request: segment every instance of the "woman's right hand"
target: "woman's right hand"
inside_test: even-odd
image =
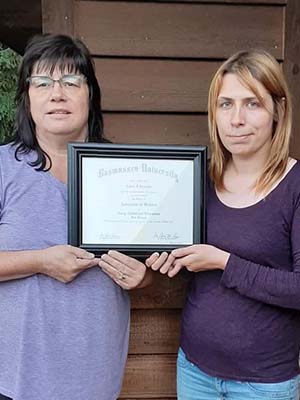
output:
[[[39,257],[40,272],[61,282],[66,283],[70,282],[76,278],[78,274],[87,269],[98,265],[100,259],[95,257],[94,254],[90,253],[85,250],[69,245],[58,245],[38,251]]]

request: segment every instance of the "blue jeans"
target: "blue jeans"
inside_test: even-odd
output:
[[[194,364],[187,360],[183,351],[179,349],[177,361],[177,395],[178,400],[270,400],[299,400],[299,375],[287,381],[276,383],[265,383],[243,382],[221,379],[213,377],[204,373]]]

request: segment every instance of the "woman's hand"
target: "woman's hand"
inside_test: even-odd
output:
[[[163,274],[167,273],[169,277],[173,277],[184,267],[188,270],[194,272],[216,269],[224,269],[228,260],[230,254],[211,245],[199,244],[173,250],[169,255],[165,251],[159,255],[158,253],[153,253],[145,262],[148,267],[155,271],[159,271]]]
[[[158,271],[163,274],[169,273],[167,272],[172,269],[175,258],[172,254],[173,253],[169,254],[169,256],[167,252],[163,252],[160,254],[156,252],[152,254],[149,258],[147,258],[145,262],[146,266],[150,268],[154,271]]]
[[[78,274],[87,269],[98,265],[99,259],[95,258],[94,254],[90,253],[85,250],[69,245],[58,245],[38,251],[39,263],[40,265],[39,272],[49,276],[61,282],[66,283],[70,282],[76,278]]]
[[[209,270],[220,269],[224,270],[228,260],[230,253],[224,251],[216,247],[209,245],[203,244],[199,244],[173,250],[170,255],[172,263],[169,263],[168,276],[171,277],[175,276],[181,269],[185,267],[188,271],[195,272],[205,271]]]
[[[111,250],[107,253],[102,255],[100,260],[99,265],[105,273],[111,277],[116,283],[124,289],[128,290],[136,288],[141,288],[151,283],[152,279],[152,275],[150,270],[147,270],[146,266],[141,262],[133,258],[114,250]]]

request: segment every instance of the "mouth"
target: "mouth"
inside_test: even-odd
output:
[[[67,110],[63,109],[54,109],[56,110],[52,110],[47,113],[47,115],[66,115],[71,114],[71,112]]]
[[[252,136],[252,133],[246,133],[248,134],[243,134],[227,135],[228,138],[233,139],[242,139],[247,137]]]

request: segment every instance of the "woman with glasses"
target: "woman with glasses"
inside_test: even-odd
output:
[[[123,290],[146,285],[149,280],[145,265],[120,253],[112,251],[101,262],[85,250],[67,245],[67,142],[103,141],[100,101],[100,92],[90,54],[82,42],[63,35],[43,35],[34,38],[27,46],[20,70],[17,93],[17,116],[14,142],[0,147],[0,387],[0,399],[33,400],[115,400],[120,392],[128,345],[129,321],[129,294]]]
[[[208,108],[211,145],[210,178],[207,193],[207,244],[200,244],[174,250],[164,264],[154,255],[147,260],[149,266],[173,277],[183,268],[191,272],[191,279],[182,316],[180,347],[177,363],[177,387],[179,400],[265,400],[270,399],[299,400],[298,376],[299,372],[300,318],[300,163],[288,155],[291,130],[291,103],[289,91],[279,64],[272,56],[263,51],[243,51],[234,55],[221,65],[214,77],[210,86]]]

